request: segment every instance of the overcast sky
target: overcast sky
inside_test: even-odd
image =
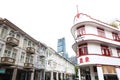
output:
[[[71,47],[74,42],[73,38],[70,31],[72,26],[73,26],[73,19],[77,12],[76,5],[78,5],[79,12],[87,14],[94,18],[102,21],[107,22],[112,21],[110,20],[120,19],[120,10],[119,12],[120,5],[120,1],[118,0],[0,0],[0,17],[5,18],[6,18],[16,25],[31,36],[37,40],[42,42],[56,50],[57,50],[57,39],[64,37],[65,37],[66,41],[66,51],[68,52],[69,56],[75,55],[75,54]]]

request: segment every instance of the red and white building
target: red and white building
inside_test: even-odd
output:
[[[74,38],[75,42],[72,46],[72,47],[76,54],[78,62],[78,67],[79,67],[78,71],[79,75],[79,80],[120,80],[120,28],[119,26],[115,27],[110,25],[106,23],[95,19],[86,14],[80,13],[79,13],[75,16],[74,20],[74,24],[71,29],[71,32]]]

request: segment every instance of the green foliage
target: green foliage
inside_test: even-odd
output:
[[[78,66],[75,66],[75,77],[78,77]]]
[[[110,25],[116,28],[118,28],[118,23],[116,22],[112,22]]]

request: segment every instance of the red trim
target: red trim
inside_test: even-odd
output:
[[[120,66],[115,66],[116,68],[120,68]]]
[[[108,38],[104,37],[94,34],[83,34],[84,36],[89,35],[91,35],[99,37],[106,39],[113,41],[115,41],[115,40]],[[76,43],[89,41],[90,40],[84,40],[77,42],[72,45],[72,46],[76,44]],[[100,40],[95,40],[98,41]],[[118,42],[117,40],[116,42]],[[113,44],[112,42],[111,44]]]
[[[94,22],[94,23],[102,25],[103,24],[99,24],[102,23],[106,25],[103,25],[107,27],[113,29],[113,27],[109,24],[96,19],[91,17],[91,16],[88,15],[83,13],[77,13],[74,17],[74,19],[73,23],[75,23],[75,18],[76,18],[78,14],[82,15],[86,15],[84,16],[88,17],[93,20],[100,22],[101,23]],[[77,23],[73,26],[72,25],[71,32],[72,32],[73,27],[78,24],[80,23],[81,22]],[[88,22],[92,22],[94,21],[90,21]],[[74,37],[73,32],[72,35]],[[111,27],[108,27],[109,25]],[[86,22],[85,20],[84,22]],[[79,16],[79,18],[80,18],[80,17]],[[117,29],[117,28],[116,27],[116,29]],[[74,38],[74,39],[75,39],[76,38]],[[108,26],[107,26],[107,25],[108,25]]]
[[[94,55],[107,57],[118,58],[120,57],[112,56],[107,56],[100,54],[87,54],[85,55],[80,56],[77,58],[84,56]]]
[[[105,37],[99,35],[93,34],[82,34],[85,35],[92,35],[97,36],[103,38],[110,40],[115,41],[115,40]],[[118,42],[117,40],[116,42]]]
[[[97,67],[102,67],[102,65],[100,64],[96,64]]]
[[[74,18],[74,22],[75,21],[75,17],[76,18],[78,14],[87,16],[88,17],[91,19],[99,22],[107,25],[112,27],[110,24],[103,22],[94,18],[93,18],[90,16],[86,14],[82,13],[77,13]],[[80,18],[80,17],[79,16],[79,18]]]
[[[91,35],[99,37],[110,40],[115,41],[115,40],[108,38],[101,36],[94,34],[84,34],[81,36]],[[78,41],[80,42],[89,41],[87,40],[81,40],[83,41]],[[73,46],[75,43],[72,45]],[[97,39],[96,41],[98,41]],[[116,42],[118,42],[117,40]],[[78,43],[77,41],[76,43]],[[111,44],[112,44],[112,43],[111,42]]]
[[[104,29],[98,28],[97,26],[97,31],[99,36],[101,36],[105,37],[105,33]]]

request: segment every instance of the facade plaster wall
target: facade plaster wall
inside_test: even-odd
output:
[[[101,51],[100,44],[96,43],[88,43],[88,47],[87,45],[88,49],[88,54],[101,54]]]
[[[85,28],[86,34],[98,34],[96,27],[88,25],[86,25]]]

